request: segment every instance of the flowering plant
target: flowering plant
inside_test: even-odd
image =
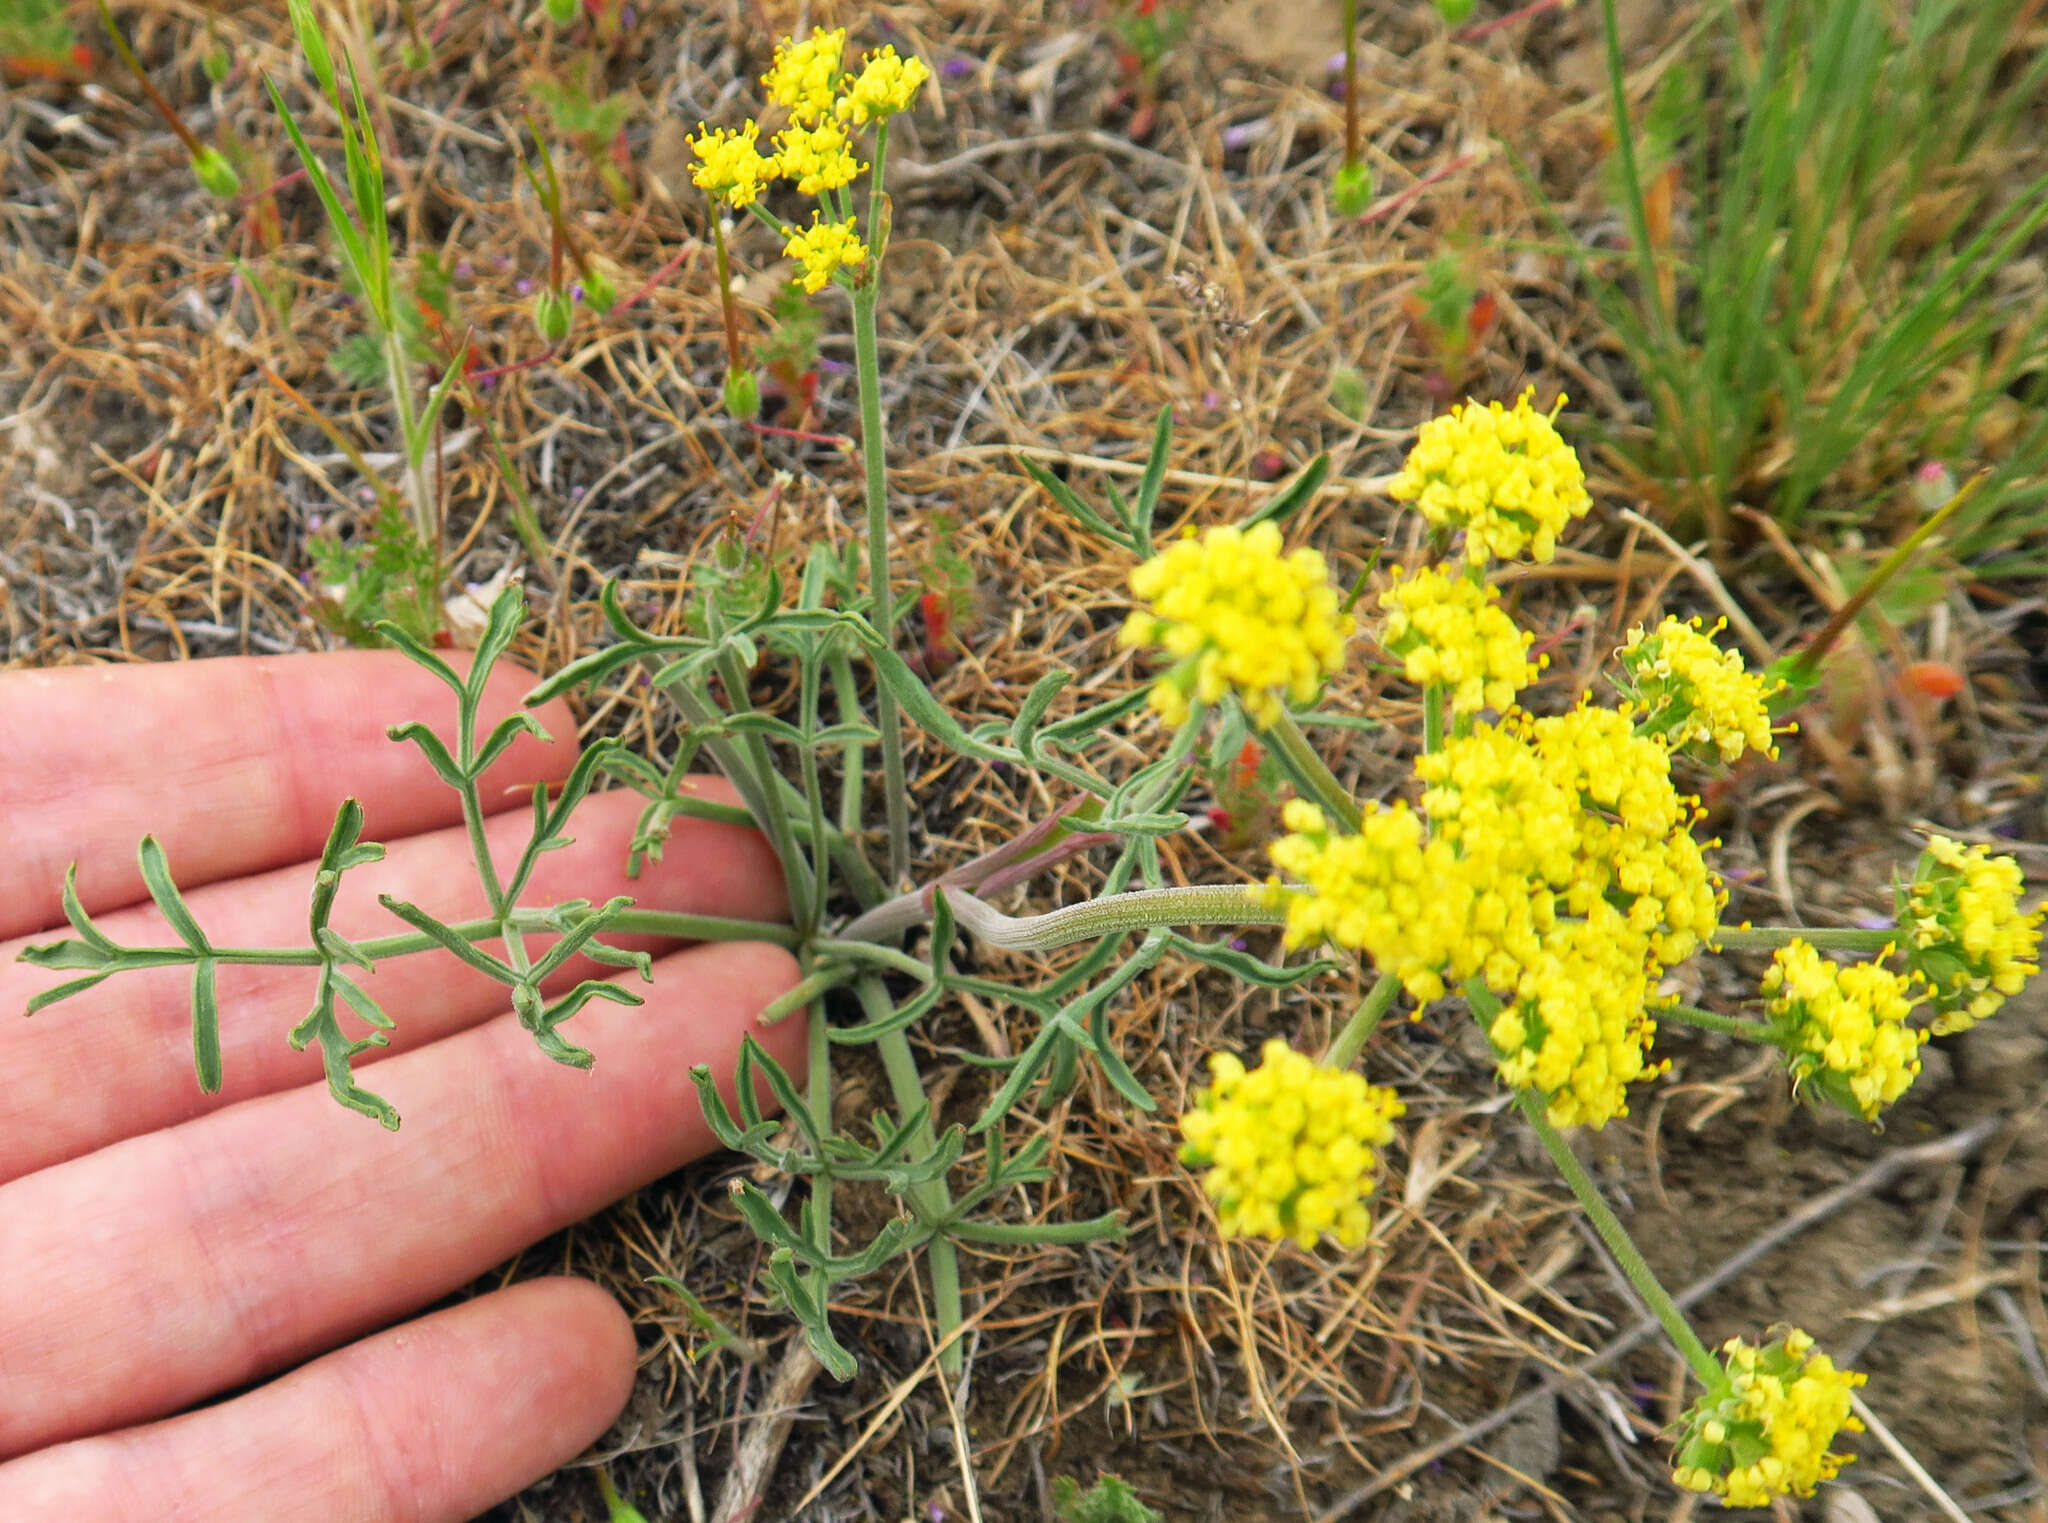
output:
[[[693,1074],[703,1112],[721,1141],[804,1187],[794,1213],[751,1178],[734,1182],[735,1207],[769,1249],[764,1278],[819,1365],[844,1378],[856,1367],[829,1314],[834,1286],[921,1253],[933,1292],[938,1362],[953,1375],[963,1362],[959,1245],[1067,1244],[1120,1234],[1119,1220],[1015,1221],[999,1209],[1048,1177],[1049,1133],[1006,1153],[999,1121],[1070,1088],[1083,1061],[1142,1112],[1159,1105],[1121,1055],[1108,1015],[1121,990],[1171,955],[1273,990],[1295,988],[1363,955],[1377,975],[1358,1011],[1319,1055],[1269,1042],[1255,1068],[1220,1052],[1178,1126],[1223,1235],[1369,1248],[1376,1169],[1404,1108],[1354,1067],[1395,1003],[1459,1000],[1479,1022],[1501,1082],[1706,1391],[1683,1426],[1676,1479],[1737,1503],[1808,1490],[1841,1462],[1827,1447],[1852,1422],[1853,1384],[1797,1331],[1713,1356],[1648,1269],[1556,1128],[1606,1125],[1665,1067],[1653,1050],[1660,1022],[1689,1022],[1778,1048],[1799,1091],[1873,1119],[1910,1086],[1926,1038],[1988,1016],[2038,968],[2042,911],[2024,909],[2011,860],[1937,837],[1899,896],[1896,926],[1869,934],[1730,929],[1679,757],[1725,765],[1770,745],[1802,670],[1753,675],[1694,624],[1633,631],[1619,654],[1616,699],[1541,714],[1521,702],[1545,669],[1487,576],[1506,560],[1544,561],[1592,501],[1553,408],[1468,404],[1427,424],[1389,493],[1430,523],[1429,564],[1397,569],[1378,600],[1377,641],[1421,694],[1422,731],[1403,796],[1360,804],[1306,737],[1325,683],[1344,667],[1358,614],[1320,552],[1286,546],[1282,526],[1323,484],[1329,461],[1315,461],[1246,521],[1154,544],[1171,431],[1163,411],[1136,494],[1095,507],[1037,465],[1023,466],[1058,504],[1135,564],[1121,642],[1159,659],[1151,685],[1053,717],[1073,673],[1043,677],[1002,724],[962,725],[895,648],[906,601],[894,584],[876,315],[892,220],[883,178],[890,118],[913,108],[930,71],[881,47],[852,68],[842,30],[780,47],[762,82],[784,125],[703,126],[692,141],[727,317],[729,410],[746,418],[759,396],[738,356],[727,213],[770,227],[809,291],[845,294],[854,338],[866,499],[862,543],[814,546],[791,584],[744,545],[703,582],[688,635],[643,630],[610,585],[600,603],[613,642],[552,674],[528,696],[535,704],[643,663],[682,721],[666,755],[597,742],[556,790],[535,787],[529,839],[505,872],[485,848],[480,777],[535,720],[523,712],[481,732],[482,692],[525,611],[517,587],[498,596],[466,676],[396,624],[380,632],[456,695],[453,733],[408,723],[393,730],[459,798],[490,913],[459,925],[387,896],[393,934],[351,941],[328,923],[341,878],[381,855],[354,800],[340,808],[320,861],[304,946],[221,947],[197,924],[157,843],[140,843],[142,874],[176,944],[117,944],[65,890],[74,938],[28,949],[29,961],[78,975],[33,1001],[38,1010],[123,972],[189,967],[196,1064],[203,1089],[222,1083],[215,976],[223,963],[314,967],[318,993],[289,1043],[317,1047],[335,1099],[393,1129],[400,1119],[351,1069],[395,1025],[356,975],[390,957],[440,951],[499,983],[544,1056],[573,1067],[595,1061],[564,1032],[589,1001],[638,1002],[622,982],[549,983],[578,954],[650,978],[650,958],[611,945],[621,934],[772,941],[793,949],[803,976],[760,1020],[808,1015],[808,1069],[800,1081],[749,1038],[731,1105],[706,1070]],[[779,858],[792,906],[789,926],[604,903],[523,904],[541,856],[564,845],[579,803],[607,776],[645,795],[634,860],[659,852],[674,820],[695,817],[759,828]],[[922,882],[912,875],[904,723],[960,755],[1024,770],[1066,800],[995,849]],[[1180,805],[1205,762],[1258,746],[1293,787],[1265,884],[1169,886],[1159,841],[1192,823]],[[946,999],[999,999],[1038,1018],[1024,1051],[977,1058],[993,1081],[972,1123],[942,1126],[908,1034]],[[1777,952],[1761,1021],[1696,1010],[1663,992],[1667,973],[1713,946]],[[1082,854],[1100,854],[1097,895],[1044,915],[1006,916],[989,899]],[[1078,959],[1034,985],[961,971],[966,941],[1030,951],[1085,944]],[[891,1106],[857,1129],[834,1114],[840,1050],[869,1049],[887,1077]],[[849,1242],[832,1206],[839,1183],[879,1185],[898,1208],[865,1242]],[[794,705],[776,713],[754,705],[749,673],[771,658],[793,674]],[[686,784],[700,759],[724,772],[742,802],[712,803]],[[1147,707],[1171,736],[1135,766],[1119,730],[1152,726]],[[1285,956],[1268,961],[1231,938],[1250,925],[1280,927]],[[985,1144],[978,1174],[958,1168],[975,1136]],[[314,69],[331,95],[337,75],[324,51]],[[1872,955],[1839,968],[1824,951]]]

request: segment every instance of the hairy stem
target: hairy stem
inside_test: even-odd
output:
[[[1351,832],[1357,832],[1362,826],[1362,815],[1356,802],[1323,761],[1304,735],[1293,717],[1283,709],[1277,722],[1259,732],[1295,784],[1307,797]]]
[[[1401,985],[1394,975],[1383,972],[1354,1013],[1332,1041],[1321,1059],[1322,1065],[1340,1070],[1349,1068],[1398,995]]]
[[[1702,1029],[1718,1032],[1754,1042],[1767,1043],[1773,1040],[1770,1029],[1761,1022],[1722,1015],[1685,1004],[1675,1004],[1660,1008],[1655,1012],[1659,1018],[1667,1018]]]
[[[865,478],[868,573],[872,621],[885,640],[895,641],[890,577],[884,424],[881,402],[876,315],[879,285],[872,279],[852,291],[854,330]],[[889,841],[889,888],[898,889],[908,875],[908,807],[901,714],[886,684],[878,682],[875,697],[884,773],[884,799]]]
[[[1831,950],[1879,953],[1899,942],[1899,932],[1894,928],[1883,929],[1778,927],[1722,928],[1711,939],[1712,946],[1719,951],[1768,952],[1788,945],[1795,940],[1803,941],[1819,950]]]

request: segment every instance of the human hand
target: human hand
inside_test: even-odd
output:
[[[0,1357],[0,1516],[9,1523],[465,1520],[576,1455],[612,1422],[630,1391],[637,1350],[625,1314],[596,1286],[572,1279],[533,1280],[379,1332],[537,1240],[714,1147],[687,1074],[706,1062],[728,1086],[742,1033],[796,975],[788,954],[765,944],[641,945],[657,955],[645,1006],[587,1005],[568,1032],[598,1058],[588,1073],[549,1062],[509,1012],[503,987],[440,952],[392,960],[364,979],[398,1026],[388,1050],[358,1059],[359,1071],[406,1119],[395,1135],[333,1103],[315,1051],[291,1053],[284,1035],[311,1007],[313,969],[229,965],[219,970],[223,1091],[204,1096],[193,1078],[187,970],[125,973],[24,1022],[28,998],[70,977],[15,961],[23,945],[65,935],[60,886],[74,858],[80,898],[109,934],[130,945],[171,942],[135,864],[138,838],[155,833],[194,914],[216,945],[303,945],[312,868],[342,798],[356,795],[388,857],[345,876],[333,925],[351,939],[400,929],[375,901],[384,891],[454,922],[486,912],[454,794],[382,726],[418,718],[447,733],[455,706],[442,684],[393,653],[340,654],[0,675]],[[784,890],[767,844],[746,829],[678,820],[662,861],[627,883],[622,864],[640,801],[614,792],[590,797],[575,817],[576,845],[542,857],[527,902],[630,894],[649,907],[750,918],[781,917]],[[564,777],[575,756],[571,715],[558,703],[537,714],[558,744],[521,739],[484,778],[489,838],[502,866],[524,841],[530,784]],[[794,1074],[804,1063],[802,1021],[789,1020],[755,1035]],[[514,709],[525,678],[502,666],[488,685],[482,725]],[[290,1372],[215,1406],[169,1415],[296,1365]],[[560,971],[564,985],[606,972],[580,959]]]

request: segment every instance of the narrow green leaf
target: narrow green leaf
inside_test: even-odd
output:
[[[517,987],[522,983],[520,975],[506,963],[487,953],[419,907],[391,896],[379,894],[379,903],[387,910],[425,934],[469,966],[507,985]]]
[[[1267,989],[1287,989],[1339,971],[1344,964],[1328,959],[1320,959],[1294,967],[1283,967],[1268,963],[1225,942],[1198,942],[1176,933],[1170,933],[1170,944],[1176,950],[1198,961],[1223,970],[1244,981]]]
[[[1033,755],[1033,741],[1046,712],[1063,688],[1071,681],[1074,674],[1070,669],[1054,668],[1036,682],[1021,704],[1009,730],[1010,745],[1026,756]]]
[[[473,702],[481,701],[490,672],[515,637],[526,610],[524,585],[512,581],[499,591],[490,608],[486,628],[477,645],[467,681],[467,692]]]
[[[850,1380],[858,1370],[857,1361],[833,1335],[823,1306],[805,1294],[790,1255],[781,1253],[772,1256],[766,1277],[804,1328],[807,1341],[823,1366],[839,1381]],[[809,1308],[804,1312],[797,1311],[800,1304]]]
[[[1114,544],[1142,552],[1134,530],[1117,528],[1109,523],[1090,507],[1063,481],[1036,462],[1022,456],[1016,456],[1017,463],[1028,474],[1066,511],[1097,536]]]
[[[1140,544],[1149,547],[1152,537],[1153,523],[1170,452],[1172,429],[1172,407],[1169,403],[1160,409],[1154,431],[1151,449],[1133,508],[1134,528]]]
[[[479,777],[522,735],[531,736],[545,743],[553,739],[532,715],[524,711],[517,711],[505,717],[493,729],[478,752],[472,768],[472,775]],[[536,793],[541,792],[541,786],[537,786]]]
[[[558,939],[545,955],[534,964],[529,975],[530,982],[540,983],[585,948],[586,944],[622,912],[633,905],[634,900],[627,896],[617,896],[604,905],[586,913]]]
[[[1331,470],[1331,457],[1326,453],[1317,456],[1278,492],[1245,520],[1246,527],[1268,521],[1283,523],[1297,511],[1313,500]]]
[[[82,978],[67,982],[32,996],[27,1003],[24,1015],[33,1016],[43,1009],[90,989],[111,975],[114,969],[107,969]]]
[[[122,948],[99,931],[83,907],[76,890],[77,865],[75,861],[67,866],[62,895],[62,903],[67,920],[85,942],[94,948],[109,955],[117,954]]]
[[[396,1024],[383,1010],[376,1000],[358,982],[336,972],[333,976],[336,991],[358,1016],[380,1032],[396,1030]]]
[[[387,737],[396,742],[410,741],[417,745],[438,777],[447,785],[458,790],[465,788],[470,781],[439,737],[423,722],[413,721],[402,725],[387,727]]]
[[[142,875],[151,897],[173,931],[186,946],[203,955],[213,951],[205,935],[190,912],[171,877],[163,852],[153,836],[145,835],[140,843],[138,853]]]
[[[373,277],[368,254],[359,231],[343,206],[325,169],[305,138],[296,120],[274,82],[266,74],[264,84],[275,111],[282,122],[303,168],[321,203],[351,273],[365,290],[370,287]]]
[[[222,1081],[222,1062],[214,958],[203,956],[195,960],[192,993],[193,1042],[196,1074],[201,1091],[210,1095],[219,1092]]]

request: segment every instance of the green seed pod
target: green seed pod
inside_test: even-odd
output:
[[[233,166],[217,149],[203,148],[191,161],[192,170],[199,184],[212,195],[224,199],[235,197],[241,191],[241,181]]]
[[[729,414],[741,422],[751,422],[759,415],[760,405],[758,382],[750,370],[730,369],[724,387],[724,403]]]
[[[583,282],[585,300],[595,314],[602,316],[608,314],[617,303],[618,295],[616,284],[604,270],[593,265]]]
[[[1454,27],[1464,24],[1471,16],[1475,8],[1476,0],[1436,0],[1437,9],[1447,24]]]
[[[566,27],[572,24],[580,10],[579,0],[545,0],[545,8],[550,19],[559,27]]]
[[[232,55],[226,47],[220,47],[211,50],[205,54],[202,60],[203,69],[210,82],[217,86],[224,83],[232,67]]]
[[[534,298],[533,311],[536,328],[544,340],[550,344],[560,343],[566,338],[571,328],[573,315],[570,302],[564,293],[551,290],[542,290]]]
[[[1369,167],[1362,161],[1339,166],[1332,181],[1331,202],[1333,210],[1341,217],[1350,218],[1361,215],[1371,203],[1375,192],[1374,177]]]

